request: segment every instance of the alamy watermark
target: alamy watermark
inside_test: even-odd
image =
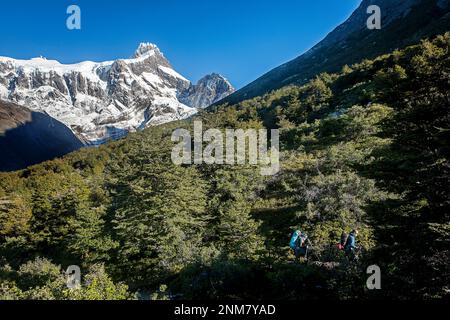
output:
[[[73,265],[68,267],[65,273],[66,277],[66,284],[69,289],[78,289],[81,285],[81,271],[80,267],[76,265]]]
[[[367,268],[367,274],[371,274],[370,275],[366,282],[366,285],[369,290],[380,290],[381,288],[381,270],[379,266],[377,265],[372,265]]]
[[[367,28],[370,30],[380,30],[381,28],[381,8],[376,5],[372,5],[367,8],[367,14],[371,14],[367,21]]]
[[[81,10],[79,6],[75,5],[71,5],[67,8],[66,12],[69,16],[66,21],[66,25],[69,30],[80,30],[81,28]]]
[[[225,129],[224,132],[219,129],[209,129],[203,133],[203,125],[201,121],[195,121],[193,143],[190,131],[183,129],[174,130],[171,140],[179,143],[173,148],[171,156],[173,163],[177,165],[188,164],[212,164],[243,165],[248,164],[261,166],[261,175],[267,176],[276,174],[280,171],[279,150],[279,130],[275,129],[271,130],[261,129]],[[270,130],[270,148],[268,136]],[[204,142],[208,144],[204,148]]]
[[[67,8],[66,12],[69,16],[66,21],[66,25],[69,30],[81,30],[81,8],[77,5],[71,5]],[[367,9],[367,14],[370,14],[370,16],[367,20],[367,28],[370,30],[377,30],[381,29],[381,8],[376,5],[370,5]]]

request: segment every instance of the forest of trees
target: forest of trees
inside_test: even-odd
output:
[[[343,68],[339,74],[320,74],[305,85],[287,87],[235,105],[218,106],[200,113],[205,128],[278,128],[281,133],[281,170],[276,176],[262,177],[257,166],[197,165],[175,166],[171,160],[171,134],[175,128],[192,129],[192,119],[150,128],[98,148],[89,148],[13,173],[0,173],[0,299],[308,299],[317,298],[344,299],[359,298],[430,299],[448,297],[450,292],[450,189],[450,61],[449,56],[450,32],[408,48]],[[312,243],[311,259],[308,264],[295,262],[288,246],[291,232],[298,229],[307,232]],[[358,244],[362,250],[358,262],[350,263],[336,247],[342,232],[354,229],[359,229]],[[382,272],[383,290],[368,291],[365,286],[367,265],[378,264]],[[67,289],[63,272],[70,265],[79,265],[82,271],[82,284],[80,289]]]

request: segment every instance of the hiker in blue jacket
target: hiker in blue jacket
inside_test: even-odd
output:
[[[298,259],[302,257],[306,259],[308,258],[308,251],[310,243],[310,242],[307,235],[306,234],[302,232],[297,230],[292,235],[289,246],[293,251],[296,258]]]
[[[355,251],[357,249],[356,244],[356,236],[358,235],[358,231],[355,229],[349,234],[345,245],[344,248],[346,254],[349,259],[353,261],[356,258]]]

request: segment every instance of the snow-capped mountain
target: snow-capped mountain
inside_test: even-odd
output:
[[[190,106],[196,106],[201,108],[205,108],[222,99],[233,93],[235,90],[228,80],[218,74],[214,73],[204,77],[198,81],[197,85],[192,85],[189,89],[185,91],[179,96],[179,100],[183,103]]]
[[[0,56],[0,98],[26,106],[34,111],[44,112],[65,124],[84,141],[89,144],[100,144],[112,138],[119,138],[128,132],[138,130],[149,126],[186,118],[196,113],[198,108],[206,107],[234,91],[230,83],[220,75],[214,74],[204,78],[195,85],[175,71],[156,45],[148,43],[141,43],[132,58],[97,63],[88,61],[70,65],[65,65],[53,60],[42,58],[36,58],[29,60],[19,60]]]

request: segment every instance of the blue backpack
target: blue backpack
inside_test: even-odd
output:
[[[297,246],[297,241],[300,235],[300,232],[299,231],[295,231],[292,236],[290,241],[289,246],[291,249],[295,250]]]

